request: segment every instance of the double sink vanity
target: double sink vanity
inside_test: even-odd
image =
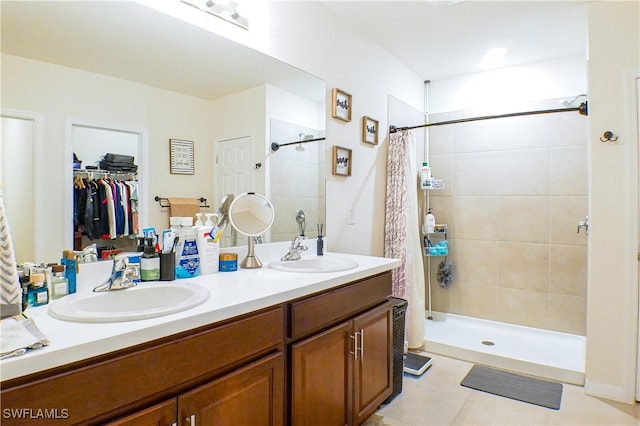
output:
[[[96,294],[91,289],[110,275],[111,261],[81,265],[77,294],[54,301],[49,305],[26,310],[50,341],[49,346],[1,361],[3,424],[204,425],[208,424],[257,425],[303,424],[324,425],[356,425],[365,421],[392,392],[392,327],[391,270],[401,264],[399,260],[365,256],[329,253],[321,257],[310,254],[299,260],[286,263],[278,261],[288,243],[257,244],[255,251],[266,264],[261,268],[214,274],[170,282],[142,283],[131,289]]]

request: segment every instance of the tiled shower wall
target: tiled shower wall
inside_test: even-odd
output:
[[[438,223],[447,223],[450,252],[448,260],[454,264],[455,278],[453,285],[445,289],[439,286],[435,272],[442,258],[431,258],[431,286],[433,310],[583,335],[586,329],[587,238],[585,232],[577,233],[577,223],[585,218],[587,206],[586,118],[573,111],[550,114],[505,118],[436,127],[430,129],[430,164],[434,177],[446,180],[445,189],[429,191],[429,202]],[[433,114],[429,120],[436,122],[451,118],[451,114]]]

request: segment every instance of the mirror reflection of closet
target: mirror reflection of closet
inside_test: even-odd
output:
[[[145,161],[147,157],[147,148],[148,132],[145,128],[75,119],[67,122],[68,171],[67,208],[67,246],[79,250],[95,243],[100,248],[113,248],[125,251],[135,251],[137,243],[136,235],[141,235],[143,228],[148,222],[148,214],[145,198],[147,182],[145,175]],[[123,232],[121,227],[117,237],[93,237],[74,226],[74,216],[76,212],[74,205],[74,188],[77,178],[95,182],[105,179],[122,182],[136,182],[137,192],[137,227],[130,226],[127,219],[127,230]],[[132,156],[137,169],[136,173],[108,171],[101,168],[100,162],[107,153]],[[79,164],[74,164],[74,154]]]
[[[17,262],[40,261],[43,255],[41,245],[36,243],[36,237],[43,234],[42,215],[37,214],[42,207],[41,202],[43,186],[36,183],[42,181],[42,115],[35,113],[7,110],[2,110],[1,118],[0,161],[0,188],[4,202],[7,219],[11,233],[14,250]]]

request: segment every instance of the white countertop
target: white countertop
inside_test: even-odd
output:
[[[161,317],[134,321],[106,323],[85,323],[64,321],[51,317],[47,312],[48,306],[30,307],[25,311],[50,341],[50,345],[41,349],[29,350],[25,355],[0,360],[0,376],[2,381],[30,374],[146,342],[244,314],[393,269],[401,265],[399,260],[378,257],[344,254],[326,253],[326,256],[338,256],[356,261],[359,267],[347,271],[331,273],[297,273],[277,271],[268,267],[268,261],[277,261],[286,251],[289,243],[256,244],[256,256],[263,262],[263,267],[258,269],[243,269],[233,272],[221,272],[171,282],[206,287],[210,293],[209,299],[202,304],[189,310]],[[92,292],[92,288],[106,280],[111,272],[111,262],[99,262],[90,264],[81,264],[78,279],[78,293]],[[239,265],[246,253],[246,248],[240,247],[221,251],[235,251],[239,253],[238,261]],[[302,257],[316,256],[312,252]]]

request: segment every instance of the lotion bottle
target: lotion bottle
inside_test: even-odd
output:
[[[430,209],[429,207],[428,212],[425,216],[425,233],[431,233],[435,232],[435,226],[436,222],[435,217],[432,213],[431,208]]]
[[[196,234],[197,243],[200,260],[200,275],[215,273],[219,271],[219,254],[220,256],[219,242],[214,240],[215,235],[211,235],[212,230],[214,232],[214,226],[204,226],[200,227],[194,227]]]

